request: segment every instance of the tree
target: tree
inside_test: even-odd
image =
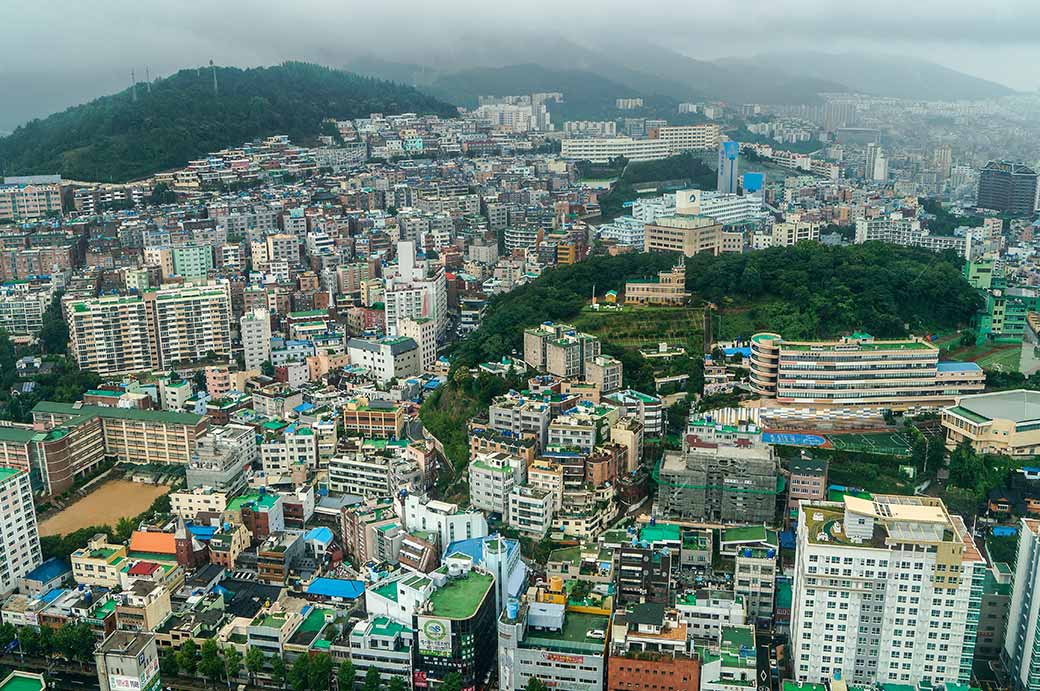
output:
[[[344,660],[339,666],[337,673],[337,683],[339,691],[352,691],[356,680],[356,671],[351,660]]]
[[[388,691],[405,691],[406,687],[405,679],[401,676],[393,676],[390,680],[388,687]]]
[[[277,688],[284,688],[287,675],[286,665],[284,659],[279,655],[275,655],[271,661],[271,679]]]
[[[462,685],[462,680],[460,675],[456,672],[452,672],[447,674],[442,682],[438,687],[438,691],[461,691]]]
[[[0,623],[0,649],[6,649],[17,637],[17,630],[15,626],[9,622]]]
[[[199,671],[211,682],[216,682],[223,678],[224,672],[224,662],[220,655],[220,651],[214,639],[211,638],[204,641],[201,650],[201,656],[198,667]]]
[[[197,645],[192,639],[188,639],[181,646],[177,653],[177,657],[176,661],[178,666],[183,672],[185,676],[191,677],[195,676],[198,668]]]
[[[236,648],[228,646],[222,650],[224,662],[224,669],[226,678],[229,682],[239,676],[243,666],[243,656]]]
[[[42,326],[39,332],[39,343],[41,350],[44,354],[66,354],[69,335],[67,323],[62,315],[61,304],[61,294],[57,294],[42,315]]]
[[[307,677],[308,681],[308,688],[312,691],[327,691],[330,686],[331,677],[333,669],[333,663],[331,658],[328,654],[320,653],[311,658]]]
[[[160,666],[161,674],[165,677],[173,677],[177,676],[180,670],[178,664],[178,656],[177,652],[169,648],[162,648],[160,654]]]
[[[54,637],[54,648],[56,652],[67,660],[83,662],[93,659],[93,649],[95,642],[95,636],[89,625],[82,622],[66,623],[66,624],[59,628]]]
[[[363,686],[363,691],[381,691],[382,685],[382,681],[380,673],[377,667],[373,665],[367,670]]]
[[[264,376],[271,377],[275,376],[275,369],[273,365],[270,360],[266,360],[260,365],[261,372]]]
[[[245,658],[245,666],[249,675],[250,684],[254,684],[256,676],[262,671],[265,663],[265,656],[258,647],[250,647],[247,652]]]
[[[310,659],[308,655],[301,655],[297,657],[290,670],[288,676],[289,683],[294,691],[308,691],[309,685]]]
[[[525,688],[526,691],[548,691],[545,685],[538,677],[531,677],[528,682]]]
[[[114,536],[115,541],[121,543],[126,541],[132,536],[133,532],[137,529],[137,525],[133,518],[127,517],[121,517],[117,523],[114,532]]]

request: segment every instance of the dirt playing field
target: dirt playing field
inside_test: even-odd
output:
[[[125,480],[110,480],[102,484],[85,497],[68,506],[64,510],[42,522],[38,528],[41,536],[69,533],[83,527],[106,524],[114,526],[120,518],[136,516],[146,510],[154,500],[169,491],[168,486],[140,484]]]

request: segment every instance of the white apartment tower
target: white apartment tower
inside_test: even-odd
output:
[[[28,472],[11,468],[0,468],[0,556],[0,594],[6,595],[19,586],[19,580],[43,562],[30,481]]]
[[[1011,599],[1009,604],[1004,653],[1004,663],[1016,691],[1035,691],[1040,688],[1040,639],[1037,628],[1040,621],[1040,534],[1040,521],[1023,517],[1020,522],[1018,543],[1013,575]]]
[[[240,336],[244,353],[245,370],[259,369],[262,363],[270,360],[271,354],[271,332],[269,312],[265,309],[255,309],[243,315],[240,320]]]
[[[796,680],[823,684],[839,676],[850,684],[968,684],[970,679],[986,565],[961,517],[950,515],[939,498],[876,494],[871,500],[846,495],[842,502],[802,502],[799,510],[791,628],[792,660]]]

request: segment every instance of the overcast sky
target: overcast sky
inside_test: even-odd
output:
[[[142,80],[146,66],[154,77],[213,60],[218,64],[249,66],[300,58],[337,66],[360,52],[393,60],[436,52],[460,35],[509,35],[513,32],[555,32],[588,44],[630,36],[657,42],[696,58],[709,59],[781,49],[842,52],[865,51],[912,55],[1028,91],[1040,87],[1040,2],[1033,0],[645,0],[526,0],[520,4],[469,0],[380,0],[361,2],[357,0],[217,0],[163,3],[151,0],[5,0],[4,20],[0,23],[0,129],[9,129],[25,119],[126,87],[132,67]]]

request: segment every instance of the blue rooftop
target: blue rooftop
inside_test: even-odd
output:
[[[364,595],[365,590],[364,581],[329,578],[316,578],[306,589],[306,594],[330,597],[335,597],[354,600]]]
[[[973,362],[942,361],[937,363],[937,372],[970,372],[981,371],[981,367],[977,363]]]
[[[217,531],[216,527],[201,525],[188,525],[187,527],[190,533],[196,538],[204,542],[208,542],[214,535]]]
[[[751,347],[740,347],[738,348],[724,348],[723,351],[726,357],[732,357],[738,354],[744,357],[751,357]]]
[[[46,583],[56,578],[65,574],[71,573],[71,565],[56,557],[47,560],[24,576],[27,580],[38,581],[42,583]]]
[[[333,532],[327,527],[315,527],[308,531],[304,536],[305,542],[314,541],[328,543],[333,540]]]

